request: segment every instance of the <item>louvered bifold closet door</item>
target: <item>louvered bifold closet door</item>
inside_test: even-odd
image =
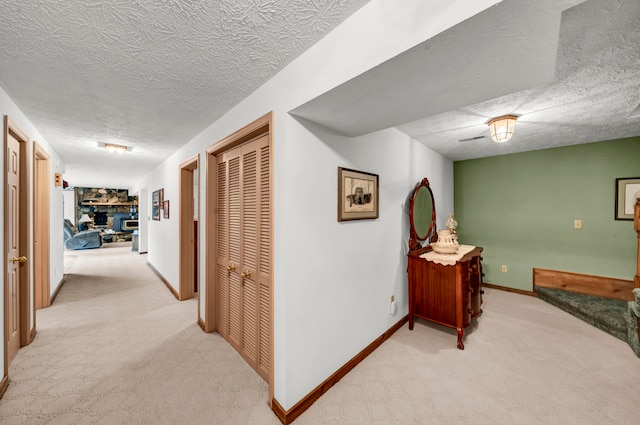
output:
[[[217,204],[216,243],[217,255],[216,316],[218,332],[230,342],[236,349],[240,350],[242,338],[241,322],[242,308],[241,278],[240,273],[241,254],[240,223],[241,202],[240,195],[240,149],[235,149],[219,156],[217,163]]]
[[[226,267],[229,267],[228,246],[228,195],[227,191],[228,173],[228,164],[223,154],[217,158],[216,205],[216,285],[215,289],[216,309],[216,328],[219,334],[226,339],[229,331],[229,273]]]
[[[265,380],[269,380],[271,332],[270,307],[271,303],[270,270],[271,241],[270,228],[270,168],[268,135],[265,135],[219,156],[217,179],[217,245],[218,254],[217,281],[217,321],[220,334],[228,340],[258,372]]]
[[[259,224],[258,237],[258,262],[259,304],[259,350],[258,371],[265,380],[269,381],[269,373],[271,365],[271,343],[272,338],[271,325],[272,321],[271,314],[271,300],[272,294],[271,279],[271,194],[270,147],[267,136],[258,147],[260,161],[259,168],[259,188],[258,199],[259,209],[258,220]]]
[[[257,368],[258,340],[258,291],[255,277],[257,258],[257,209],[256,204],[257,170],[256,151],[252,143],[243,149],[242,156],[243,171],[242,180],[243,204],[242,225],[243,231],[242,235],[243,261],[242,267],[245,277],[243,277],[243,334],[242,351],[253,368]]]
[[[241,218],[240,216],[242,208],[241,204],[240,181],[241,173],[239,156],[235,156],[229,160],[228,183],[228,199],[229,207],[228,211],[229,217],[228,235],[229,263],[234,269],[228,272],[229,280],[229,326],[228,341],[239,350],[241,350],[242,338],[242,279],[240,276],[242,260],[241,259]]]
[[[269,330],[270,326],[269,309],[269,276],[264,275],[264,261],[269,261],[268,256],[263,260],[264,252],[263,248],[265,239],[263,220],[269,221],[268,198],[265,211],[264,194],[264,186],[266,182],[268,195],[268,182],[269,172],[268,149],[266,159],[263,153],[264,148],[268,148],[268,136],[263,136],[242,148],[242,166],[243,170],[242,179],[243,206],[242,225],[243,269],[245,276],[243,280],[243,353],[249,362],[264,378],[268,380],[269,360]],[[267,246],[271,247],[268,239]]]

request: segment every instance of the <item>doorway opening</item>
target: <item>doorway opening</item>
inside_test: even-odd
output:
[[[49,307],[51,303],[50,284],[50,164],[49,155],[34,141],[34,162],[33,227],[34,231],[33,248],[33,256],[35,303],[35,310],[39,309]]]

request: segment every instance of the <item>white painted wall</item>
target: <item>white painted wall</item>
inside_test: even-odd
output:
[[[49,154],[50,158],[50,251],[51,255],[50,262],[50,286],[52,294],[63,279],[63,233],[62,229],[63,217],[63,196],[61,187],[54,187],[54,174],[58,172],[63,173],[64,165],[56,153],[3,89],[0,87],[0,114],[3,118],[2,125],[4,127],[4,116],[8,116],[30,139],[28,152],[29,158],[28,163],[30,179],[29,196],[33,197],[33,141],[37,142],[41,148]],[[29,221],[31,239],[29,243],[28,257],[33,259],[33,209],[26,214],[20,214]],[[0,293],[0,333],[5,339],[4,312],[4,293],[3,289]],[[31,290],[31,309],[33,313],[31,323],[35,323],[34,272],[32,267],[30,284]],[[0,234],[4,241],[4,207],[0,211]],[[4,161],[0,161],[0,178],[4,188],[5,176]],[[4,286],[5,262],[0,261],[0,272]],[[0,359],[4,365],[4,350],[0,350]],[[2,140],[3,147],[6,141]],[[34,267],[30,261],[29,266]]]
[[[287,275],[285,291],[288,299],[276,305],[284,305],[285,318],[280,317],[282,309],[276,308],[277,323],[285,329],[286,340],[282,342],[287,354],[285,363],[277,359],[277,366],[285,369],[284,386],[289,404],[295,403],[408,313],[407,276],[407,260],[409,225],[407,200],[416,183],[424,177],[429,177],[436,198],[438,221],[444,222],[443,212],[453,208],[453,191],[447,188],[453,177],[453,163],[394,129],[390,129],[352,139],[337,136],[318,128],[306,128],[292,122],[288,139],[294,141],[289,148],[290,158],[314,158],[303,161],[286,160],[287,173],[298,178],[285,178],[283,193],[289,208],[279,210],[278,220],[287,235],[277,238],[281,243],[276,251],[276,268],[279,283],[283,272]],[[336,217],[337,165],[379,174],[380,186],[379,219],[338,223]],[[393,294],[399,302],[398,312],[393,316],[389,314],[390,298]],[[314,137],[309,137],[309,129]]]
[[[147,215],[151,216],[152,210],[152,203],[151,198],[154,191],[164,188],[164,200],[169,200],[174,214],[168,220],[164,219],[162,209],[160,213],[160,220],[148,220],[147,225],[147,249],[148,255],[147,260],[172,286],[178,293],[179,289],[179,269],[178,265],[179,245],[179,231],[177,210],[179,162],[175,162],[175,155],[154,170],[148,181]]]
[[[64,275],[64,237],[63,232],[64,210],[63,206],[64,198],[62,187],[55,187],[54,178],[55,173],[64,173],[64,165],[51,146],[40,137],[37,142],[50,156],[50,262],[50,295],[53,295],[62,283]],[[33,309],[35,318],[35,309]],[[35,298],[31,300],[34,302]]]
[[[406,262],[408,227],[406,201],[415,184],[424,177],[429,177],[435,196],[439,228],[453,208],[453,167],[451,162],[394,129],[390,129],[352,139],[339,136],[311,124],[298,122],[286,112],[492,5],[492,1],[459,0],[450,2],[415,0],[404,1],[402,7],[389,0],[373,0],[168,159],[129,190],[148,187],[149,193],[163,187],[166,199],[177,200],[178,166],[197,152],[201,154],[200,250],[202,259],[200,273],[203,278],[207,260],[204,243],[206,170],[206,148],[269,111],[275,111],[274,152],[275,179],[274,210],[275,241],[274,270],[275,398],[287,410],[407,313]],[[338,165],[380,174],[380,218],[376,220],[337,223],[337,169]],[[177,289],[178,285],[178,221],[176,213],[171,220],[149,221],[148,261]],[[400,300],[400,309],[394,317],[388,313],[391,294]],[[202,284],[200,295],[202,315],[206,290]]]

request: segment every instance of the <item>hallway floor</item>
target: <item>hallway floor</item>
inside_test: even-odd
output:
[[[33,343],[21,349],[9,369],[9,386],[0,403],[0,423],[4,425],[23,424],[249,424],[280,424],[269,408],[267,385],[222,338],[215,334],[205,334],[197,324],[197,303],[195,299],[179,303],[146,264],[146,256],[131,251],[131,243],[104,244],[100,249],[66,252],[71,258],[67,280],[52,306],[37,312],[37,334]]]
[[[93,425],[143,424],[280,425],[268,405],[268,386],[219,335],[204,333],[197,324],[197,300],[178,302],[146,264],[146,256],[131,251],[131,245],[107,245],[101,249],[72,252],[76,259],[70,266],[70,274],[52,307],[37,312],[37,336],[32,344],[20,350],[9,369],[9,387],[0,402],[0,425],[35,424]],[[626,343],[538,299],[497,290],[485,289],[483,313],[467,330],[464,351],[456,349],[456,331],[420,320],[411,332],[406,325],[342,379],[295,421],[295,425],[463,425],[574,425],[633,424],[640,415],[640,404],[634,389],[640,381],[640,361]]]

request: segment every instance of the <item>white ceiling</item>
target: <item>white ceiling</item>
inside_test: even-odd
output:
[[[640,112],[633,113],[640,102],[640,2],[636,0],[505,0],[500,3],[291,111],[294,116],[310,120],[349,136],[357,136],[392,126],[453,160],[467,159],[636,136],[640,136]],[[487,123],[490,118],[506,114],[519,115],[515,135],[508,143],[496,144],[490,138]]]
[[[54,148],[67,165],[64,176],[72,185],[126,188],[212,123],[369,0],[235,0],[231,1],[151,0],[34,0],[28,1],[0,0],[0,85]],[[117,157],[98,147],[98,143],[115,143],[134,147],[131,152]]]
[[[640,118],[628,118],[640,102],[640,2],[636,0],[589,0],[562,13],[554,79],[550,83],[511,93],[399,126],[399,129],[454,160],[473,158],[557,147],[636,136],[640,136]],[[509,113],[520,115],[513,138],[507,143],[494,143],[490,138],[486,123],[490,118]],[[484,135],[486,139],[462,143],[458,140]]]
[[[28,1],[0,0],[0,85],[66,162],[65,179],[77,186],[128,187],[204,129],[369,0],[237,0],[228,2],[175,0],[102,0]],[[640,2],[636,0],[506,0],[300,107],[291,112],[353,136],[392,126],[452,159],[456,160],[640,135],[640,118],[627,118],[640,103]],[[491,117],[509,113],[520,115],[513,139],[504,145],[490,142],[486,123]],[[133,146],[133,151],[116,158],[97,146],[106,142]],[[481,136],[486,138],[464,143],[457,141]]]

